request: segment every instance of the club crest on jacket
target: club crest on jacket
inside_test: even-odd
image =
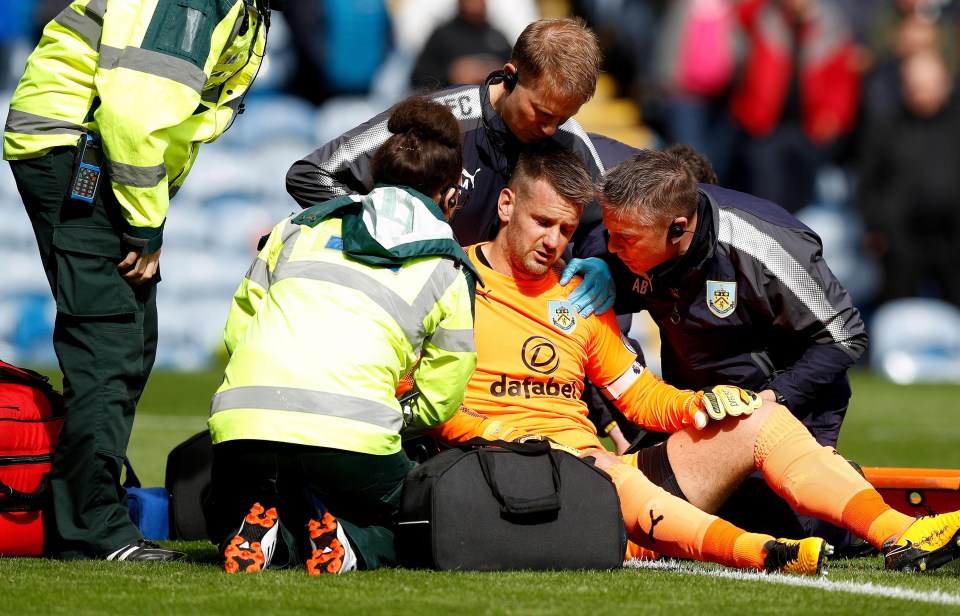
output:
[[[721,318],[725,318],[734,312],[737,302],[737,282],[714,281],[708,280],[706,287],[706,302],[708,307],[712,313]]]

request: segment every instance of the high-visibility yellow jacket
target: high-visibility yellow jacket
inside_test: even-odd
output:
[[[110,182],[133,238],[150,240],[148,252],[156,251],[162,241],[162,229],[171,197],[182,184],[194,161],[200,143],[212,141],[224,131],[234,117],[238,103],[254,77],[264,53],[266,30],[252,0],[75,0],[44,28],[42,39],[27,61],[25,72],[13,96],[4,132],[4,159],[33,159],[58,146],[76,146],[82,133],[98,133],[102,140]]]
[[[236,292],[225,329],[225,343],[230,356],[223,382],[212,401],[209,424],[214,443],[238,439],[254,439],[318,446],[379,455],[399,452],[402,438],[441,424],[458,411],[476,362],[473,334],[473,290],[476,273],[435,203],[418,192],[406,188],[380,186],[366,196],[349,196],[322,203],[276,225]],[[419,395],[405,415],[396,397],[397,383],[411,368]]]

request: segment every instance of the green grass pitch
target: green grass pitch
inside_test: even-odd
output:
[[[48,614],[432,614],[640,614],[644,616],[690,614],[785,615],[868,614],[873,615],[960,614],[960,565],[955,563],[926,576],[884,572],[879,557],[831,561],[827,578],[815,579],[745,573],[708,565],[671,562],[607,572],[438,573],[425,571],[385,570],[310,579],[304,570],[269,571],[256,575],[223,574],[215,547],[203,542],[172,542],[189,554],[185,562],[157,564],[90,562],[65,563],[41,559],[0,558],[0,614]],[[896,386],[859,371],[852,374],[854,397],[841,435],[840,452],[863,465],[960,468],[959,385]],[[166,455],[172,447],[205,427],[210,397],[221,379],[219,370],[192,374],[155,372],[140,405],[129,455],[145,487],[163,484]]]

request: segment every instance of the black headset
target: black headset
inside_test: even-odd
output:
[[[681,224],[677,223],[678,216],[676,216],[669,227],[668,232],[668,238],[670,239],[682,237],[683,234],[688,233],[695,234],[695,231],[685,230]]]
[[[246,0],[247,5],[252,7],[260,17],[253,35],[251,48],[247,60],[247,64],[255,54],[254,50],[261,23],[265,28],[265,33],[263,55],[259,56],[261,61],[243,94],[238,102],[236,110],[223,132],[224,133],[232,127],[237,117],[245,112],[245,106],[244,101],[258,75],[263,65],[262,60],[265,58],[269,36],[271,10],[283,11],[286,0],[262,0],[258,2],[251,0]],[[244,34],[248,25],[248,16],[244,13],[240,33]],[[240,68],[241,72],[246,64]]]
[[[456,209],[458,203],[460,192],[460,187],[453,185],[448,185],[442,188],[441,199],[448,191],[453,190],[453,196],[446,201],[446,207],[449,213]]]
[[[479,91],[481,102],[481,110],[479,114],[479,122],[482,126],[487,140],[492,147],[491,158],[491,166],[501,177],[506,183],[510,179],[513,169],[504,152],[508,148],[505,139],[491,126],[486,117],[484,109],[490,105],[488,85],[495,84],[499,81],[505,84],[509,81],[516,83],[516,74],[509,75],[500,69],[491,73],[485,80]],[[514,78],[508,81],[508,77]]]
[[[512,72],[512,73],[504,71],[502,82],[504,86],[508,91],[512,92],[515,88],[518,82],[518,72],[516,71]]]

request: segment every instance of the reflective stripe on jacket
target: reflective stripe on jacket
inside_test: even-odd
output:
[[[45,26],[41,41],[28,60],[24,74],[12,98],[4,134],[4,159],[27,159],[41,156],[57,146],[74,146],[84,131],[101,134],[112,188],[121,205],[132,236],[149,239],[159,235],[171,197],[184,180],[196,157],[199,143],[212,141],[223,132],[234,116],[239,100],[253,79],[264,52],[265,31],[256,8],[243,0],[192,0],[188,3],[171,0],[76,0]]]
[[[470,282],[457,260],[438,256],[411,256],[398,266],[373,266],[345,253],[347,223],[340,217],[328,217],[312,226],[302,214],[286,219],[275,227],[236,293],[225,330],[225,343],[231,356],[223,383],[213,399],[209,424],[215,443],[235,439],[256,439],[319,446],[380,455],[400,451],[400,430],[417,431],[441,424],[458,410],[476,362]],[[377,188],[370,196],[354,199],[370,211],[380,211],[373,237],[387,247],[386,232],[399,231],[392,239],[409,238],[407,244],[428,241],[454,242],[448,226],[429,213],[423,201],[398,188]],[[405,419],[395,395],[399,380],[420,358],[413,376],[420,395],[413,405],[411,416]],[[394,220],[386,220],[384,202],[396,207]]]

